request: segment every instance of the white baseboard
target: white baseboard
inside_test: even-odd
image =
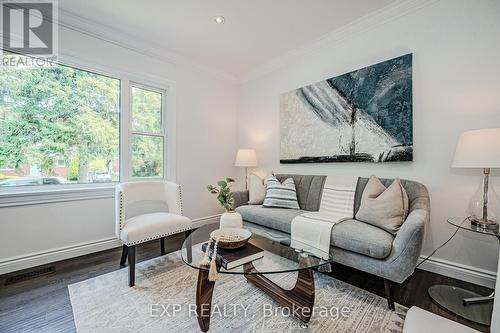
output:
[[[91,242],[83,243],[71,246],[54,249],[47,251],[39,252],[19,257],[11,258],[0,261],[0,274],[3,274],[58,261],[80,256],[87,254],[101,251],[121,246],[121,243],[114,237],[112,237]]]
[[[5,259],[0,261],[0,275],[28,268],[63,260],[101,251],[113,248],[120,247],[121,243],[115,237],[111,237],[90,242],[82,243],[66,247],[63,247],[12,258]],[[193,227],[197,228],[210,223],[219,222],[220,214],[196,219],[193,220]]]
[[[221,214],[216,214],[218,215],[214,215],[196,219],[193,219],[193,228],[198,228],[204,225],[213,223],[218,222],[219,222]]]
[[[465,281],[490,288],[495,288],[496,272],[480,269],[466,265],[460,264],[446,260],[440,259],[430,258],[419,267],[420,269]],[[420,263],[426,256],[421,256],[419,261]]]
[[[28,268],[46,264],[87,254],[101,251],[121,246],[121,243],[114,237],[112,237],[91,242],[83,243],[70,246],[31,254],[20,257],[11,258],[0,261],[0,275]],[[441,259],[431,258],[420,266],[421,269],[487,287],[494,288],[496,279],[496,272],[474,268],[470,266],[464,265]],[[206,224],[218,222],[221,214],[193,219],[193,227],[197,228]],[[426,257],[421,256],[420,261]]]

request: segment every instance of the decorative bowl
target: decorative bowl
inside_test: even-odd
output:
[[[219,238],[218,247],[225,249],[237,249],[243,247],[247,243],[250,238],[252,234],[249,230],[240,228],[225,228],[223,229],[218,229],[212,232],[210,236],[215,239]]]

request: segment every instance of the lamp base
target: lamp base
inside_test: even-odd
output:
[[[474,218],[472,218],[471,221],[471,225],[477,228],[487,230],[498,230],[499,228],[499,224],[491,220],[485,220]]]

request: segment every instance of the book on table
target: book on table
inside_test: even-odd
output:
[[[263,257],[265,251],[250,243],[246,243],[242,248],[234,250],[230,250],[219,248],[217,250],[216,263],[221,267],[227,270],[234,268],[253,261]],[[212,258],[213,254],[213,243],[209,250],[209,257]],[[202,251],[205,252],[207,247],[207,243],[202,244]]]

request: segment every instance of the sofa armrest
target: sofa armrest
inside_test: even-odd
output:
[[[243,205],[247,205],[249,200],[249,193],[247,190],[243,190],[241,191],[234,191],[233,193],[232,191],[235,202],[234,208],[236,208]]]
[[[417,262],[420,256],[424,238],[425,226],[429,220],[429,211],[423,208],[419,208],[411,211],[407,218],[401,227],[396,236],[393,243],[393,249],[389,259],[391,264],[396,264],[394,265],[402,277],[405,276],[404,279],[413,273]]]

